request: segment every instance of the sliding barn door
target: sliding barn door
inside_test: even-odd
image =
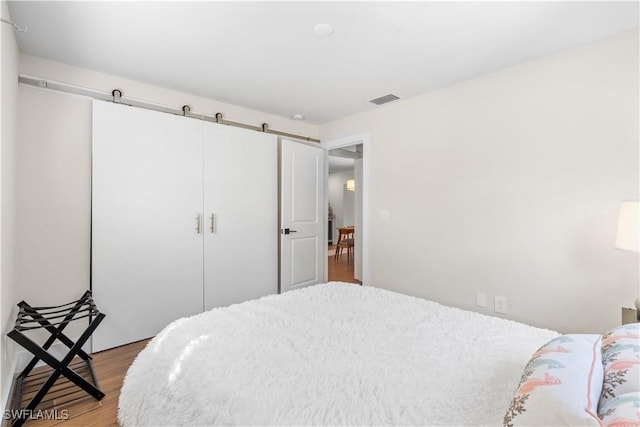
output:
[[[281,286],[282,292],[301,287],[324,282],[324,267],[327,238],[324,227],[326,211],[324,207],[325,200],[324,191],[324,165],[325,151],[320,148],[283,139],[281,146]]]
[[[204,240],[204,291],[205,309],[237,303],[277,292],[278,267],[277,190],[277,138],[272,135],[211,123],[204,123],[204,213],[206,221]]]
[[[92,199],[92,287],[96,303],[106,317],[93,336],[93,351],[98,351],[153,336],[173,320],[202,311],[203,252],[202,195],[202,121],[110,103],[93,101]]]

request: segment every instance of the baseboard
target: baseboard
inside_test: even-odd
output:
[[[19,409],[14,406],[15,395],[18,377],[33,358],[33,354],[23,349],[19,349],[15,354],[13,361],[13,366],[10,370],[12,373],[12,381],[10,383],[6,401],[2,410],[2,420],[0,423],[0,427],[10,427],[13,420],[8,414],[7,411]],[[55,343],[48,348],[47,352],[57,359],[61,360],[69,353],[69,347],[61,343]],[[88,341],[83,348],[86,353],[90,354],[91,345]],[[47,365],[40,359],[35,366],[36,367]]]
[[[9,427],[11,423],[11,420],[4,417],[5,411],[9,410],[12,408],[15,390],[17,374],[17,358],[13,357],[13,365],[11,369],[10,369],[12,381],[9,385],[9,389],[7,395],[6,401],[1,403],[3,403],[2,414],[2,420],[1,427]]]

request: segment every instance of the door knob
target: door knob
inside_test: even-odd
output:
[[[288,228],[283,228],[285,229],[281,230],[281,234],[283,234],[287,235],[291,233],[295,233],[298,231],[296,230],[292,230]]]

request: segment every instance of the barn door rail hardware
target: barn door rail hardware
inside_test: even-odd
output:
[[[0,18],[0,21],[7,24],[12,25],[15,31],[21,32],[25,32],[28,30],[28,26],[26,25],[25,25],[22,27],[18,26],[14,21],[8,20],[4,18]]]
[[[303,141],[320,143],[319,139],[313,138],[306,136],[270,129],[267,123],[263,123],[258,126],[243,123],[229,120],[223,118],[223,114],[219,112],[212,116],[203,114],[193,113],[189,105],[184,105],[180,108],[176,108],[151,102],[125,97],[123,89],[115,89],[110,92],[104,92],[97,90],[26,75],[21,74],[18,79],[20,84],[51,90],[79,95],[89,97],[95,99],[156,111],[207,121],[276,135],[295,139]]]

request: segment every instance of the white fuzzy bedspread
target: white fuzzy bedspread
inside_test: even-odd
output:
[[[440,305],[436,303],[375,288],[339,283],[329,283],[217,309],[171,323],[139,354],[127,373],[120,396],[118,417],[123,426],[148,425],[485,425],[499,426],[528,359],[543,344],[559,334],[518,323]]]

